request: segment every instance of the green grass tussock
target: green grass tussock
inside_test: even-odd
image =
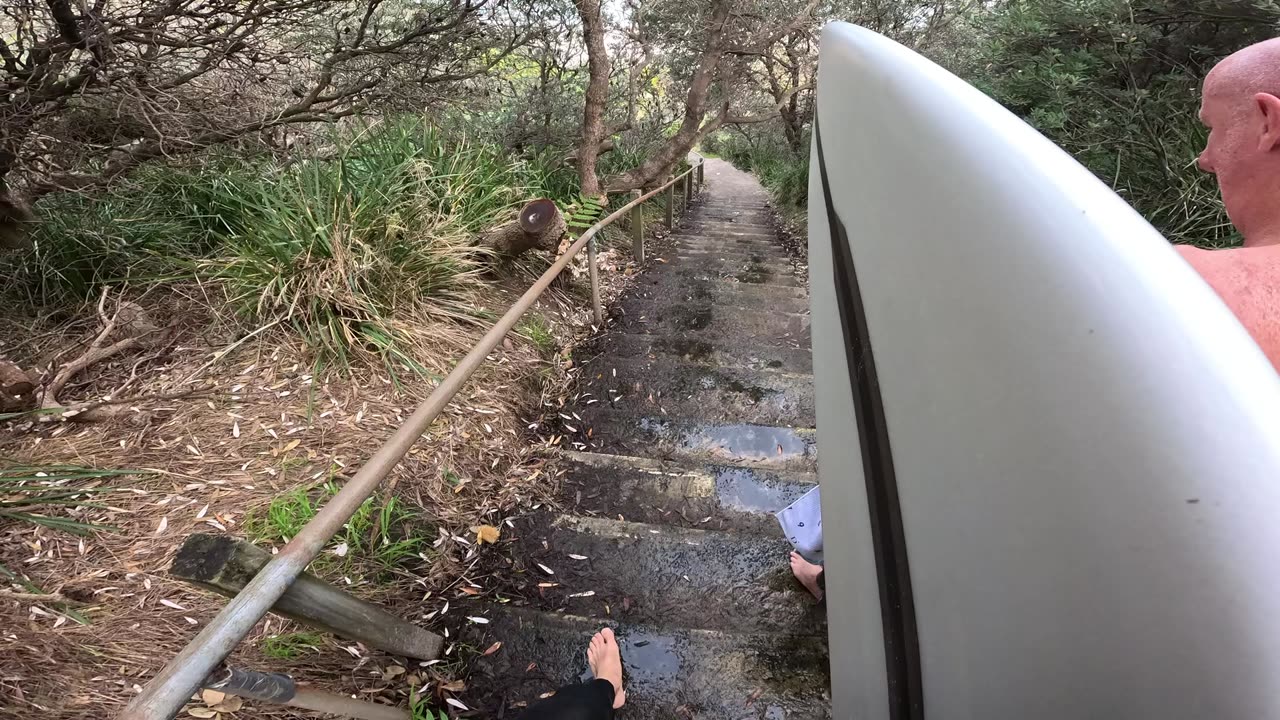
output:
[[[429,547],[429,540],[435,537],[435,529],[417,513],[393,496],[370,498],[363,503],[333,539],[329,551],[321,555],[313,564],[320,569],[335,565],[343,568],[364,567],[380,571],[391,570],[417,560]],[[244,530],[251,540],[261,545],[286,542],[294,537],[341,488],[333,482],[328,482],[315,488],[300,488],[276,497],[264,508],[250,512],[245,519]]]
[[[89,535],[96,531],[118,531],[116,528],[97,522],[78,519],[106,509],[105,505],[93,500],[118,489],[117,479],[132,475],[145,474],[144,470],[100,469],[67,465],[33,466],[18,464],[6,464],[0,467],[0,518],[30,523],[54,530],[80,535]]]
[[[0,273],[12,278],[8,291],[30,307],[83,301],[107,283],[143,288],[178,281],[200,281],[221,292],[230,319],[253,327],[281,319],[324,358],[346,363],[355,354],[371,354],[421,371],[412,361],[414,333],[425,316],[475,321],[471,309],[487,255],[473,244],[476,233],[507,218],[512,210],[532,197],[546,196],[567,207],[577,195],[577,177],[550,154],[512,158],[500,146],[449,136],[420,119],[399,119],[346,131],[332,138],[330,151],[292,163],[211,153],[188,165],[154,165],[138,173],[127,184],[99,197],[67,194],[45,200],[30,251],[0,258]]]
[[[311,652],[316,652],[324,643],[324,636],[318,633],[310,632],[294,632],[278,635],[274,635],[263,638],[260,648],[264,655],[271,658],[283,660],[292,660]]]

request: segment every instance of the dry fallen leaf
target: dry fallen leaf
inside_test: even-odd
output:
[[[211,689],[205,689],[200,694],[201,700],[207,705],[212,706],[220,703],[226,698],[226,694],[220,691]]]
[[[488,656],[493,654],[501,648],[502,644],[499,640],[499,642],[495,642],[484,651],[483,654],[484,656]]]
[[[459,701],[453,698],[446,699],[446,703],[450,705],[458,708],[465,711],[470,709],[466,705]]]
[[[472,528],[476,533],[477,537],[477,544],[482,545],[486,543],[492,544],[497,542],[500,536],[500,532],[499,528],[489,525],[482,525]]]
[[[542,569],[546,574],[551,575],[555,574],[553,570],[545,565],[540,563],[536,563],[540,569]]]
[[[232,695],[228,695],[223,701],[212,706],[210,709],[220,713],[231,713],[239,711],[243,705],[243,701],[240,697]]]
[[[217,712],[207,707],[193,707],[188,709],[188,715],[193,717],[206,719],[210,718],[214,718],[217,716]]]
[[[481,591],[475,588],[469,587],[463,587],[459,590],[465,594],[473,596],[481,594]]]

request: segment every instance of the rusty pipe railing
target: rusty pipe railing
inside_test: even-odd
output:
[[[393,434],[342,488],[226,606],[214,619],[169,662],[118,715],[119,720],[170,720],[199,688],[202,682],[227,656],[269,610],[383,480],[531,306],[580,251],[604,228],[629,213],[631,209],[691,174],[705,162],[701,159],[686,171],[623,206],[586,230],[522,295]],[[594,252],[590,253],[593,306],[598,324],[602,319]]]

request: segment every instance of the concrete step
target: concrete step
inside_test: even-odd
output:
[[[772,207],[770,198],[766,195],[752,197],[745,197],[733,199],[715,198],[704,204],[709,208],[743,210],[768,210]]]
[[[685,286],[660,294],[637,288],[631,296],[616,303],[611,310],[619,314],[640,315],[648,319],[665,313],[670,302],[707,304],[725,311],[749,312],[762,310],[787,314],[808,314],[810,309],[809,299],[777,294],[749,292],[765,286],[742,284],[712,283],[698,283]]]
[[[695,208],[692,212],[685,215],[685,217],[702,218],[709,218],[720,220],[736,221],[746,219],[762,222],[770,222],[773,218],[773,211],[766,207],[723,206],[716,204],[704,204]]]
[[[748,631],[819,632],[825,628],[812,598],[791,574],[788,557],[791,545],[783,538],[725,531],[694,529],[567,514],[550,516],[537,513],[517,519],[505,529],[512,566],[499,573],[497,594],[521,605],[547,611],[565,611],[592,617],[675,628]]]
[[[750,341],[771,344],[787,344],[806,347],[810,346],[809,319],[807,314],[790,315],[781,313],[768,314],[744,312],[732,308],[718,307],[708,302],[698,301],[686,303],[669,302],[658,317],[635,314],[620,314],[611,309],[610,314],[616,328],[627,332],[644,333],[648,332],[667,333],[699,333],[699,339],[705,339],[700,334],[706,331]]]
[[[577,514],[621,518],[632,521],[696,528],[753,532],[763,536],[780,536],[781,530],[774,515],[813,488],[818,479],[814,474],[781,472],[718,464],[690,466],[639,457],[566,451],[562,455],[566,473],[561,482],[559,497],[562,506]]]
[[[676,252],[700,251],[705,252],[735,252],[742,255],[760,254],[781,256],[786,259],[787,253],[780,244],[771,240],[766,242],[743,240],[739,238],[722,238],[698,236],[675,236]]]
[[[719,237],[708,235],[690,235],[678,233],[671,238],[676,242],[678,249],[736,249],[743,252],[778,252],[783,251],[782,245],[774,239],[755,239],[740,237]]]
[[[578,411],[585,422],[578,439],[586,444],[585,451],[641,456],[687,463],[717,463],[772,470],[816,472],[816,432],[811,429],[735,423],[718,423],[648,414],[641,397],[631,396],[635,404],[629,408],[625,397],[608,408],[603,401]]]
[[[669,629],[586,617],[581,615],[544,613],[522,608],[496,606],[482,613],[491,620],[488,624],[469,624],[463,628],[462,643],[484,649],[500,641],[500,650],[479,659],[460,699],[483,717],[512,719],[543,695],[589,676],[584,652],[592,634],[607,625],[616,629],[623,661],[626,702],[618,717],[636,720],[826,720],[831,716],[826,636],[814,633],[783,634]]]
[[[795,266],[790,258],[779,250],[771,253],[758,252],[745,254],[729,253],[707,253],[691,257],[687,256],[682,257],[679,250],[674,260],[669,260],[666,264],[672,269],[682,269],[722,274],[738,278],[744,276],[765,278],[765,282],[779,283],[786,277],[801,282],[795,275]]]
[[[722,226],[728,229],[751,229],[759,232],[774,233],[774,227],[772,217],[767,214],[727,214],[705,213],[693,213],[683,217],[676,226],[681,227],[718,227]]]
[[[692,339],[682,334],[660,333],[630,333],[614,331],[602,338],[612,356],[622,358],[649,356],[656,357],[667,356],[716,367],[769,368],[803,373],[813,371],[810,347],[783,343],[764,345],[737,337],[711,336],[705,332]]]
[[[737,243],[715,244],[692,242],[679,242],[675,248],[675,257],[698,260],[711,258],[752,260],[761,261],[779,261],[790,262],[792,257],[781,246],[761,247],[752,246],[745,247]]]
[[[682,282],[703,281],[765,285],[803,289],[806,285],[800,278],[796,277],[791,266],[772,268],[762,265],[752,265],[740,271],[731,271],[720,268],[705,268],[668,263],[649,271],[653,274],[673,273],[679,275]]]
[[[736,229],[754,229],[759,232],[768,233],[774,232],[773,219],[759,213],[740,214],[730,213],[708,213],[704,210],[704,213],[692,213],[682,218],[681,224],[693,224],[711,228]]]
[[[678,231],[695,234],[723,232],[730,233],[740,233],[765,237],[777,237],[773,226],[756,221],[746,222],[722,221],[703,219],[692,219],[677,226]]]
[[[793,285],[784,286],[746,283],[715,277],[697,278],[698,272],[695,268],[676,267],[675,263],[668,262],[670,272],[662,272],[662,264],[641,275],[636,288],[648,298],[659,299],[665,297],[672,297],[719,301],[721,298],[750,296],[763,299],[786,298],[803,300],[807,306],[809,299],[807,288]]]
[[[749,240],[759,242],[777,243],[777,233],[769,232],[758,232],[747,229],[735,228],[731,223],[723,227],[709,228],[704,225],[680,225],[673,234],[678,237],[703,237],[709,240]]]
[[[631,359],[603,356],[581,367],[577,388],[592,395],[606,405],[612,405],[611,398],[624,398],[617,403],[633,410],[639,404],[649,414],[723,422],[736,422],[795,427],[811,427],[815,425],[813,379],[811,375],[786,373],[775,370],[717,368],[664,357]]]

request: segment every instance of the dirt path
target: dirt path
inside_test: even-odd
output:
[[[771,515],[814,485],[816,466],[807,287],[788,262],[769,221],[766,194],[754,178],[719,160],[709,160],[706,173],[709,188],[675,233],[675,244],[611,310],[612,325],[591,354],[579,354],[579,394],[561,416],[572,445],[560,497],[563,513],[533,513],[514,522],[515,548],[503,594],[514,602],[469,609],[489,622],[476,625],[467,641],[478,647],[502,646],[483,660],[469,680],[468,702],[497,718],[584,674],[586,638],[602,624],[616,627],[624,655],[630,718],[826,718],[829,711],[825,614],[789,575],[786,544]]]

